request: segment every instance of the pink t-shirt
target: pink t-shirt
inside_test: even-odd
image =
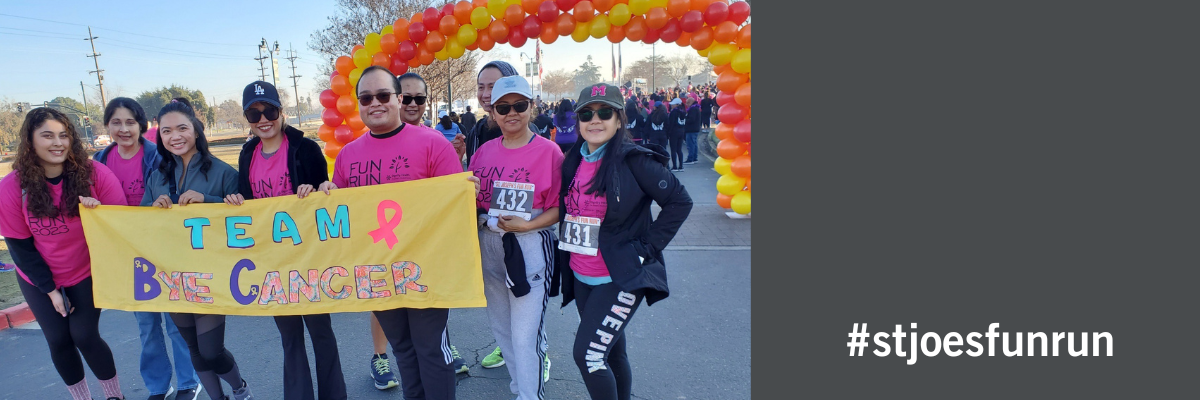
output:
[[[502,143],[502,138],[496,138],[485,143],[473,154],[468,169],[480,178],[480,191],[477,197],[477,207],[489,209],[492,199],[494,181],[498,181],[533,184],[532,208],[542,210],[558,206],[558,196],[561,185],[561,165],[564,157],[558,145],[548,139],[534,134],[532,141],[522,147],[514,149],[505,148]]]
[[[91,276],[90,257],[80,218],[67,216],[35,218],[30,216],[24,201],[17,172],[13,171],[0,181],[0,236],[17,239],[34,238],[35,247],[49,266],[57,287],[72,286]],[[125,194],[121,189],[121,182],[105,164],[89,160],[94,168],[92,196],[105,205],[127,205]],[[55,185],[48,184],[55,206],[61,203],[62,182]],[[18,270],[22,278],[32,284],[28,277]]]
[[[253,195],[256,199],[290,195],[294,194],[287,164],[287,155],[289,142],[285,136],[277,151],[269,158],[264,158],[262,152],[262,142],[258,144],[254,150],[251,160],[249,175],[250,184]]]
[[[144,135],[142,136],[151,142],[157,144],[157,133],[158,127],[150,127]]]
[[[106,156],[105,164],[119,180],[124,194],[126,198],[126,205],[133,206],[139,206],[145,191],[143,168],[143,160],[145,147],[141,146],[137,153],[129,159],[123,159],[116,148],[112,149]]]
[[[585,194],[602,161],[590,162],[582,159],[564,200],[565,202],[566,213],[570,215],[604,219],[607,208],[607,201],[605,195]],[[605,277],[610,275],[599,248],[594,256],[572,253],[570,259],[570,266],[573,271],[582,275],[592,277]]]
[[[461,162],[451,143],[436,131],[430,128],[405,124],[402,130],[390,137],[381,139],[368,134],[353,141],[341,149],[335,161],[333,183],[342,188],[365,186],[409,181],[463,172]]]

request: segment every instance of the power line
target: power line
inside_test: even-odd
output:
[[[222,43],[198,41],[172,38],[135,33],[97,26],[96,29],[103,30],[119,33],[165,40],[169,40],[192,43],[216,45],[243,47],[248,46],[243,44],[238,44]],[[0,16],[5,16],[15,18],[54,23],[77,26],[89,26],[89,25],[52,20],[0,13]]]

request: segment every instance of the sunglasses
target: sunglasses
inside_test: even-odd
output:
[[[598,110],[583,110],[576,114],[577,117],[580,122],[587,122],[591,121],[594,115],[598,115],[601,120],[609,120],[613,118],[615,111],[613,108],[601,108]]]
[[[403,95],[402,98],[402,104],[407,105],[415,101],[417,105],[424,105],[427,99],[427,96],[415,96]]]
[[[266,116],[267,120],[274,121],[278,119],[280,111],[279,109],[271,106],[269,106],[261,111],[257,109],[251,108],[244,111],[244,115],[250,124],[259,122],[261,116]]]
[[[526,100],[510,104],[497,104],[492,106],[499,115],[505,115],[509,114],[510,110],[515,109],[516,112],[521,113],[527,111],[530,105],[530,102]]]
[[[361,106],[367,106],[371,104],[372,97],[377,100],[382,104],[385,104],[389,102],[393,93],[387,92],[384,92],[373,95],[368,94],[359,96],[358,99]]]

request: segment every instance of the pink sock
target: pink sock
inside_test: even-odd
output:
[[[67,386],[67,388],[72,397],[73,400],[91,400],[90,390],[87,384],[86,379],[80,381],[75,384]]]
[[[114,397],[124,399],[124,397],[121,391],[120,385],[117,375],[112,378],[107,380],[99,380],[100,384],[105,394],[105,398],[110,398]]]

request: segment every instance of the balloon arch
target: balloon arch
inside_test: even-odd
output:
[[[750,214],[751,207],[751,24],[745,23],[750,14],[750,5],[744,1],[729,3],[725,0],[474,0],[447,4],[440,9],[431,7],[408,18],[400,18],[380,31],[370,33],[349,54],[337,58],[328,89],[319,96],[324,109],[319,135],[326,144],[324,151],[331,167],[334,159],[343,146],[369,131],[360,119],[353,89],[365,68],[374,65],[384,66],[397,75],[438,60],[461,57],[467,50],[490,50],[498,43],[521,47],[531,38],[551,45],[561,36],[570,36],[575,42],[604,38],[614,43],[626,40],[651,44],[659,41],[691,47],[713,64],[720,93],[714,98],[719,108],[715,135],[719,140],[714,168],[721,176],[716,183],[718,205],[740,214]]]

